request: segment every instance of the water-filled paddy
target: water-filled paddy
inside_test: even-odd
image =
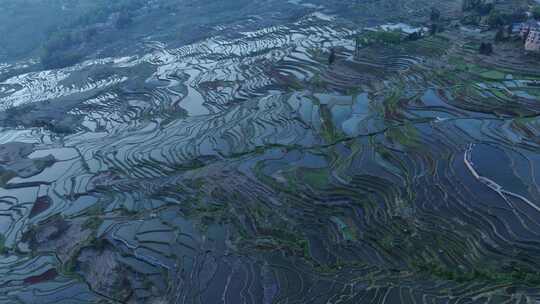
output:
[[[0,83],[0,109],[5,109],[0,135],[0,303],[310,303],[533,303],[540,298],[540,153],[539,88],[523,84],[527,79],[540,78],[540,71],[514,65],[511,79],[483,73],[491,68],[471,59],[466,70],[450,64],[457,57],[470,58],[459,37],[455,41],[443,35],[407,42],[398,48],[365,48],[355,55],[353,37],[358,28],[319,12],[283,21],[278,25],[242,31],[232,37],[219,35],[177,47],[158,42],[146,42],[142,54],[85,61],[72,67],[19,74]],[[329,67],[327,60],[329,47],[336,47],[338,60]],[[500,74],[510,74],[506,66]]]

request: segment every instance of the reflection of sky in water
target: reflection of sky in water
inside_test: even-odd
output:
[[[482,144],[476,144],[472,154],[472,160],[475,166],[475,169],[482,175],[494,181],[504,189],[526,197],[528,196],[528,188],[527,184],[531,182],[529,175],[530,173],[528,168],[524,168],[523,156],[511,151],[505,151],[492,145]],[[524,169],[528,170],[522,171]]]
[[[475,171],[506,189],[536,202],[540,175],[536,119],[516,125],[516,120],[500,116],[480,98],[489,90],[507,88],[528,101],[534,96],[518,89],[519,75],[500,83],[478,83],[470,95],[453,98],[452,88],[437,88],[438,74],[417,75],[413,67],[428,63],[405,56],[375,58],[384,63],[375,71],[353,60],[351,29],[336,27],[331,16],[316,14],[286,26],[239,33],[233,42],[219,36],[173,50],[157,42],[146,55],[86,63],[73,68],[15,78],[7,82],[24,83],[17,91],[0,91],[0,101],[31,101],[59,96],[58,104],[78,90],[91,91],[83,106],[70,111],[84,117],[84,124],[72,134],[56,135],[44,129],[0,130],[0,143],[23,141],[37,144],[29,158],[34,160],[52,155],[56,162],[30,178],[13,177],[0,192],[0,233],[7,235],[7,246],[15,247],[24,229],[42,229],[43,220],[58,214],[67,222],[81,219],[87,226],[97,225],[95,237],[102,239],[99,250],[114,252],[121,267],[107,276],[126,275],[138,298],[198,296],[205,302],[259,303],[261,299],[303,302],[324,297],[319,286],[335,286],[325,303],[342,290],[359,289],[357,298],[369,297],[363,291],[386,295],[406,285],[400,292],[411,290],[421,296],[447,287],[461,290],[460,284],[434,277],[427,280],[409,265],[409,260],[440,263],[442,267],[471,271],[479,260],[499,260],[512,253],[509,248],[520,248],[524,255],[536,253],[533,242],[523,246],[522,239],[537,241],[538,214],[522,214],[531,211],[523,204],[515,203],[516,212],[508,208],[497,193],[474,177],[462,156],[472,142],[471,158]],[[82,263],[73,269],[78,278],[66,275],[53,253],[40,251],[39,244],[25,242],[16,254],[9,252],[0,268],[0,293],[2,303],[5,283],[24,300],[33,301],[29,291],[44,290],[47,300],[78,294],[82,304],[92,293],[77,280],[87,280],[92,265]],[[330,45],[344,45],[344,60],[330,68],[317,50]],[[93,63],[107,69],[117,83],[85,82]],[[35,287],[18,283],[52,268],[58,269],[58,277]],[[31,219],[27,216],[38,196],[50,197],[53,206]],[[389,98],[410,80],[413,89],[391,103]],[[311,86],[315,75],[330,88]],[[96,250],[94,240],[74,240]],[[404,23],[385,27],[416,30]],[[482,281],[478,286],[492,291],[495,285]],[[237,294],[254,296],[251,302],[239,299]],[[535,263],[524,264],[535,270]]]

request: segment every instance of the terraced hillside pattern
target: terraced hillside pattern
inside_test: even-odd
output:
[[[479,44],[493,40],[494,33],[453,22],[461,17],[461,1],[394,0],[316,1],[255,0],[230,9],[225,2],[154,0],[133,14],[136,23],[176,5],[195,10],[201,5],[221,5],[211,12],[222,16],[214,22],[210,15],[190,16],[205,26],[183,25],[184,32],[174,32],[167,26],[182,18],[177,13],[164,15],[160,23],[137,28],[65,67],[50,69],[40,67],[37,55],[0,62],[0,303],[159,303],[212,304],[373,303],[540,304],[540,57],[525,53],[515,40],[494,44],[494,53],[489,57],[478,53]],[[366,31],[387,24],[406,24],[417,28],[429,23],[431,8],[436,6],[448,21],[446,31],[396,43],[366,45],[356,49],[356,38]],[[335,51],[335,62],[328,64],[330,49]]]

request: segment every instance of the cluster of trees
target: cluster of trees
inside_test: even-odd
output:
[[[439,23],[434,23],[430,25],[429,29],[430,35],[435,35],[435,34],[444,32],[446,29],[444,25],[445,24]]]
[[[429,31],[431,35],[435,35],[437,33],[442,32],[446,29],[445,28],[444,24],[441,19],[441,12],[437,9],[432,7],[430,15],[430,19],[431,23],[429,27]]]
[[[430,18],[431,22],[439,22],[441,18],[441,13],[437,8],[433,8],[431,9]]]
[[[493,47],[491,43],[481,43],[479,49],[479,53],[483,55],[491,55],[493,52]]]
[[[494,38],[495,42],[499,42],[507,40],[511,38],[512,37],[513,29],[513,25],[511,24],[505,27],[502,26],[498,29]]]
[[[96,30],[89,29],[84,31],[56,31],[52,33],[44,44],[41,59],[42,65],[46,68],[59,68],[71,65],[76,63],[84,57],[84,53],[80,46],[85,42],[89,41],[97,34]]]
[[[526,20],[527,16],[525,12],[517,10],[511,13],[504,13],[494,9],[493,8],[487,17],[486,21],[487,25],[491,28],[498,28],[502,26],[509,25],[516,22],[522,22]]]
[[[86,46],[90,43],[95,41],[97,37],[104,38],[104,33],[116,30],[123,30],[133,23],[133,12],[145,5],[145,1],[141,0],[120,0],[110,2],[106,1],[97,5],[95,9],[90,11],[79,18],[67,24],[57,27],[51,31],[47,40],[42,44],[41,63],[45,69],[60,68],[75,64],[87,55]]]
[[[124,17],[131,17],[131,13],[139,9],[145,5],[145,1],[139,0],[127,0],[105,1],[101,0],[94,10],[91,11],[76,20],[72,25],[81,26],[89,26],[97,23],[101,23],[105,22],[109,19],[111,15],[116,13],[120,13],[124,15]]]
[[[478,25],[483,21],[491,28],[497,28],[517,22],[521,22],[526,20],[527,16],[525,11],[521,9],[517,9],[511,12],[503,12],[495,8],[492,2],[489,2],[485,0],[463,0],[463,6],[462,8],[464,12],[473,12],[463,18],[462,23],[467,24],[473,24]]]
[[[533,7],[532,12],[533,16],[536,20],[540,20],[540,5],[537,5]]]
[[[493,3],[485,1],[486,0],[463,0],[462,7],[463,12],[470,11],[474,11],[478,14],[482,16],[484,16],[488,14],[493,8]]]

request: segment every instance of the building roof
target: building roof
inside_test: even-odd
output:
[[[528,20],[526,21],[521,23],[522,26],[532,28],[540,28],[540,21],[532,20]]]

